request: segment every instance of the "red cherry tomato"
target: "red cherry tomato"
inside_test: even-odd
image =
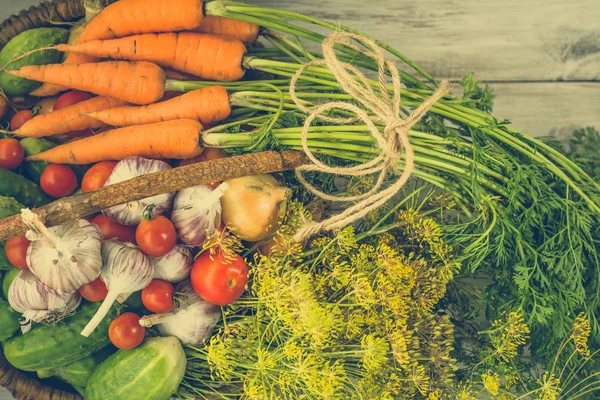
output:
[[[143,289],[141,295],[144,306],[150,311],[154,313],[166,313],[171,311],[174,305],[173,300],[174,288],[172,284],[163,280],[155,279],[147,287]]]
[[[54,111],[62,109],[72,105],[89,99],[93,97],[91,94],[84,92],[76,91],[72,91],[64,94],[59,97],[56,101],[53,109]],[[78,137],[87,134],[90,130],[81,130],[79,131],[72,131],[65,134],[71,137]]]
[[[0,167],[8,169],[13,169],[19,166],[23,160],[24,156],[24,151],[19,141],[13,138],[5,138],[0,140]]]
[[[60,164],[51,164],[45,168],[40,179],[40,187],[50,196],[56,198],[64,197],[73,193],[77,188],[77,178],[72,169],[67,166]]]
[[[104,240],[115,238],[122,242],[126,242],[135,243],[136,237],[136,227],[132,226],[127,226],[119,224],[113,221],[107,217],[103,215],[99,215],[90,220],[91,223],[97,225],[101,233]]]
[[[93,97],[92,95],[86,92],[76,91],[71,91],[65,93],[58,98],[55,103],[53,109],[55,111],[89,99]]]
[[[5,246],[5,252],[8,260],[11,264],[17,268],[22,269],[27,269],[28,267],[26,260],[28,248],[31,242],[24,236],[26,235],[21,235],[7,240]]]
[[[242,257],[238,255],[233,261],[224,259],[223,255],[218,253],[211,256],[209,252],[205,252],[197,258],[192,267],[191,274],[191,279],[192,285],[198,295],[206,301],[213,304],[220,305],[227,305],[232,303],[236,300],[244,293],[246,285],[248,281],[248,269],[246,264]]]
[[[141,318],[137,314],[130,312],[126,312],[113,320],[109,327],[108,334],[109,338],[113,345],[120,349],[132,349],[138,346],[143,342],[145,335],[145,328],[139,324]]]
[[[84,176],[82,180],[81,189],[83,193],[96,190],[102,188],[104,184],[111,174],[118,162],[112,161],[104,161],[96,164],[89,169]]]
[[[82,286],[79,290],[80,295],[87,300],[91,302],[99,302],[105,299],[108,293],[107,287],[103,281],[99,277],[97,279],[89,283]]]
[[[160,215],[148,220],[142,221],[138,226],[136,232],[136,241],[141,250],[146,254],[153,257],[161,257],[167,254],[172,250],[176,243],[177,237],[175,228],[171,221],[165,217]]]
[[[19,129],[22,125],[23,127],[24,123],[33,118],[33,115],[31,110],[20,110],[13,116],[10,122],[10,127],[12,131]]]

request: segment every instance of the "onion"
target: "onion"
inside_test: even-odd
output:
[[[100,308],[80,334],[87,337],[91,334],[106,315],[117,298],[122,295],[128,295],[144,288],[150,283],[154,274],[154,268],[149,258],[136,246],[130,243],[124,243],[114,240],[109,240],[102,243],[102,257],[103,265],[100,276],[106,285],[108,293]]]
[[[58,294],[46,286],[31,272],[27,270],[23,270],[17,276],[10,285],[8,293],[8,300],[11,307],[16,311],[22,314],[26,321],[21,326],[22,333],[27,333],[31,328],[31,321],[35,322],[44,323],[57,322],[73,312],[79,305],[81,301],[81,296],[77,293]]]
[[[31,272],[45,285],[59,294],[76,292],[80,287],[95,280],[100,273],[102,262],[100,251],[101,245],[101,235],[97,227],[86,220],[82,219],[56,227],[48,228],[41,222],[38,215],[25,208],[22,212],[22,219],[29,229],[25,236],[32,242],[27,251],[27,264]]]
[[[220,225],[222,208],[220,200],[229,188],[226,182],[220,185],[214,190],[210,187],[205,185],[201,185],[179,191],[175,197],[171,219],[176,228],[179,238],[188,245],[199,246],[205,242],[208,236],[212,235]]]
[[[173,283],[182,281],[190,276],[192,261],[192,256],[191,252],[187,247],[180,245],[176,245],[166,256],[153,258],[150,259],[154,267],[154,274],[153,279],[162,279]]]
[[[203,300],[197,295],[189,281],[184,281],[179,284],[176,289],[179,301],[175,308],[171,312],[162,314],[156,314],[143,317],[140,321],[140,325],[147,327],[158,325],[159,332],[164,336],[176,336],[182,343],[194,346],[198,346],[211,336],[212,330],[220,318],[220,310],[219,306],[214,305]]]
[[[144,218],[144,212],[151,210],[153,215],[159,215],[167,212],[170,208],[174,197],[174,193],[167,193],[111,207],[107,209],[103,210],[104,215],[114,221],[123,225],[138,225]],[[158,160],[151,160],[135,156],[137,157],[128,157],[118,163],[104,185],[105,186],[129,180],[135,177],[151,173],[163,171],[171,167],[165,162]]]
[[[291,197],[291,190],[280,185],[278,181],[270,175],[259,175],[233,179],[226,181],[229,185],[229,189],[221,199],[223,220],[233,233],[248,241],[253,242],[259,241],[271,235],[277,230],[280,216],[285,212],[286,201]]]

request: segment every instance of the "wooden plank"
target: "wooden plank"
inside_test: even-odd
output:
[[[509,118],[515,127],[533,136],[539,136],[554,135],[561,139],[568,137],[574,129],[587,126],[593,126],[600,129],[600,83],[558,82],[560,83],[499,83],[491,85],[497,94],[493,113],[498,119]]]
[[[278,8],[301,13],[358,29],[386,42],[410,57],[436,77],[458,79],[473,70],[481,80],[600,80],[600,0],[505,0],[501,2],[486,0],[371,0],[367,2],[363,0],[300,0],[292,1],[270,0],[253,0],[256,5]]]

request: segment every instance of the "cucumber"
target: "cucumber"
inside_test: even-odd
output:
[[[40,48],[65,43],[69,34],[68,30],[57,28],[39,28],[25,31],[16,36],[8,42],[0,52],[0,68],[8,70],[13,70],[28,65],[37,65],[50,64],[59,62],[61,56],[60,52],[53,50],[47,50],[36,52],[14,62],[10,62],[25,53]],[[22,96],[26,95],[34,89],[41,85],[41,83],[13,76],[5,73],[0,73],[0,86],[8,96]]]
[[[4,346],[4,356],[14,367],[26,371],[35,371],[63,366],[82,359],[104,348],[110,344],[108,336],[108,328],[112,320],[116,315],[116,309],[112,308],[107,316],[89,337],[82,336],[81,332],[99,308],[101,303],[88,303],[81,307],[80,311],[57,324],[41,326],[22,336],[15,337],[7,341]]]
[[[19,330],[20,326],[20,315],[11,308],[9,304],[6,300],[0,299],[0,341],[4,341],[10,338]]]
[[[0,219],[13,215],[18,214],[23,207],[24,206],[14,199],[9,197],[0,196]],[[5,242],[0,242],[0,270],[10,270],[14,268],[7,258],[5,252]],[[0,182],[0,186],[2,185]]]
[[[2,284],[2,293],[4,298],[8,300],[8,291],[11,284],[21,270],[17,269],[18,268],[11,267],[11,269],[7,271],[3,279]]]
[[[156,337],[147,339],[141,346],[132,350],[120,350],[105,361],[97,368],[88,382],[84,398],[88,400],[168,400],[175,393],[183,378],[187,363],[184,351],[178,339],[172,337]]]
[[[55,147],[57,146],[57,144],[44,139],[27,137],[21,140],[20,142],[24,150],[25,157],[35,155]],[[50,163],[42,161],[25,161],[23,164],[24,167],[23,172],[26,177],[37,184],[39,184],[41,176],[44,170]],[[71,165],[71,167],[75,173],[79,181],[81,180],[89,168],[87,165]]]
[[[0,168],[0,196],[12,197],[25,206],[32,208],[41,206],[51,202],[51,200],[38,185],[24,177],[4,168]]]
[[[110,346],[92,355],[64,366],[41,370],[37,372],[38,377],[44,379],[56,376],[75,387],[85,387],[89,379],[98,365],[100,364],[115,352],[115,348]]]

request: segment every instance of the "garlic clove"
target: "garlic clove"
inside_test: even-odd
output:
[[[154,275],[153,279],[162,279],[174,283],[179,282],[189,277],[193,260],[191,250],[185,246],[180,245],[176,245],[171,252],[162,257],[151,257],[151,261],[154,267]]]

